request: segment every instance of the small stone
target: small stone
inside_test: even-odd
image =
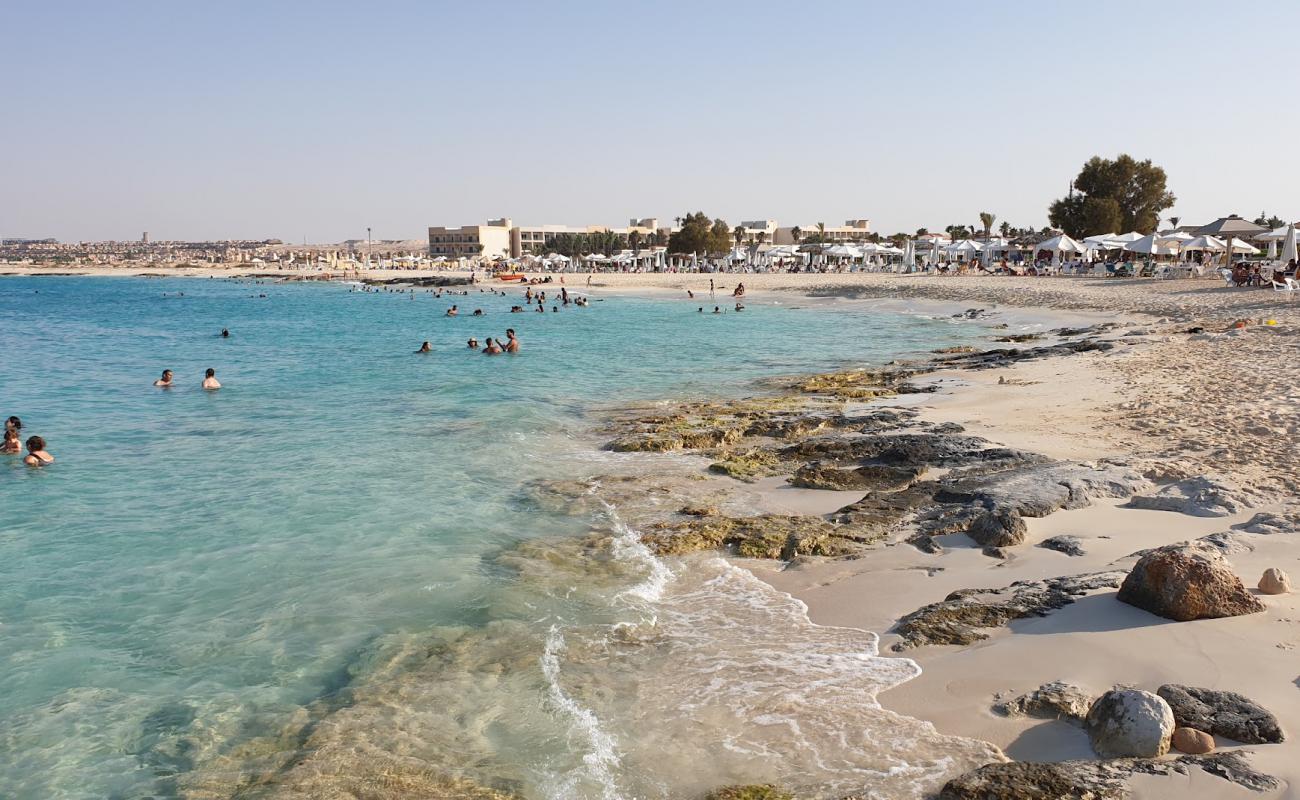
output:
[[[1192,728],[1180,727],[1175,729],[1171,742],[1173,748],[1181,752],[1194,755],[1207,754],[1215,751],[1215,743],[1213,737],[1206,733]]]
[[[1279,568],[1268,568],[1264,572],[1258,584],[1258,588],[1263,594],[1270,595],[1288,594],[1292,589],[1288,575]]]
[[[1104,758],[1153,758],[1168,753],[1175,724],[1174,714],[1168,703],[1158,695],[1138,689],[1114,689],[1102,695],[1091,707],[1086,718],[1085,725],[1094,751]]]

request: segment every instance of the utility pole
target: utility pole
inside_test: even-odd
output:
[[[368,270],[371,266],[372,253],[371,234],[371,227],[367,226],[367,259],[366,266]]]

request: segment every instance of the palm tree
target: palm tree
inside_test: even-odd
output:
[[[1004,221],[999,225],[999,232],[1003,238],[1009,238],[1011,230],[1011,227],[1008,222]]]
[[[745,239],[746,229],[742,226],[737,226],[734,231],[734,235],[737,246],[741,245]]]
[[[1182,218],[1178,216],[1172,216],[1167,219],[1173,228],[1177,228]]]
[[[988,212],[980,212],[979,215],[980,221],[984,229],[986,242],[991,236],[991,231],[993,223],[996,221],[996,215]]]
[[[817,224],[819,240],[825,242],[825,234],[826,226],[824,222],[818,222]]]
[[[801,243],[802,235],[803,232],[799,226],[793,226],[790,230],[790,232],[795,244],[797,245]]]
[[[766,231],[759,231],[756,235],[758,245],[762,245],[765,241],[767,236]]]
[[[642,235],[640,231],[635,229],[629,230],[628,239],[629,243],[634,251],[634,254],[639,255],[639,252]]]

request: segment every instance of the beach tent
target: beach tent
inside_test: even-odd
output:
[[[1269,231],[1266,227],[1246,220],[1236,215],[1232,215],[1217,220],[1196,230],[1195,235],[1199,236],[1230,237],[1253,238]]]
[[[854,258],[859,257],[863,254],[856,248],[841,244],[837,244],[823,251],[825,255],[836,257],[847,257]]]

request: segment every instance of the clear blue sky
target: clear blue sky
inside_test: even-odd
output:
[[[377,238],[420,238],[429,224],[465,224],[503,215],[528,223],[620,225],[633,216],[673,217],[694,209],[730,219],[775,218],[788,225],[868,216],[882,232],[974,222],[982,209],[1018,226],[1046,224],[1046,204],[1062,194],[1086,157],[1127,152],[1165,166],[1181,217],[1195,222],[1231,212],[1300,218],[1297,89],[1300,2],[798,2],[245,2],[0,0],[0,235],[100,238],[263,238],[326,241],[363,237],[368,224]]]

